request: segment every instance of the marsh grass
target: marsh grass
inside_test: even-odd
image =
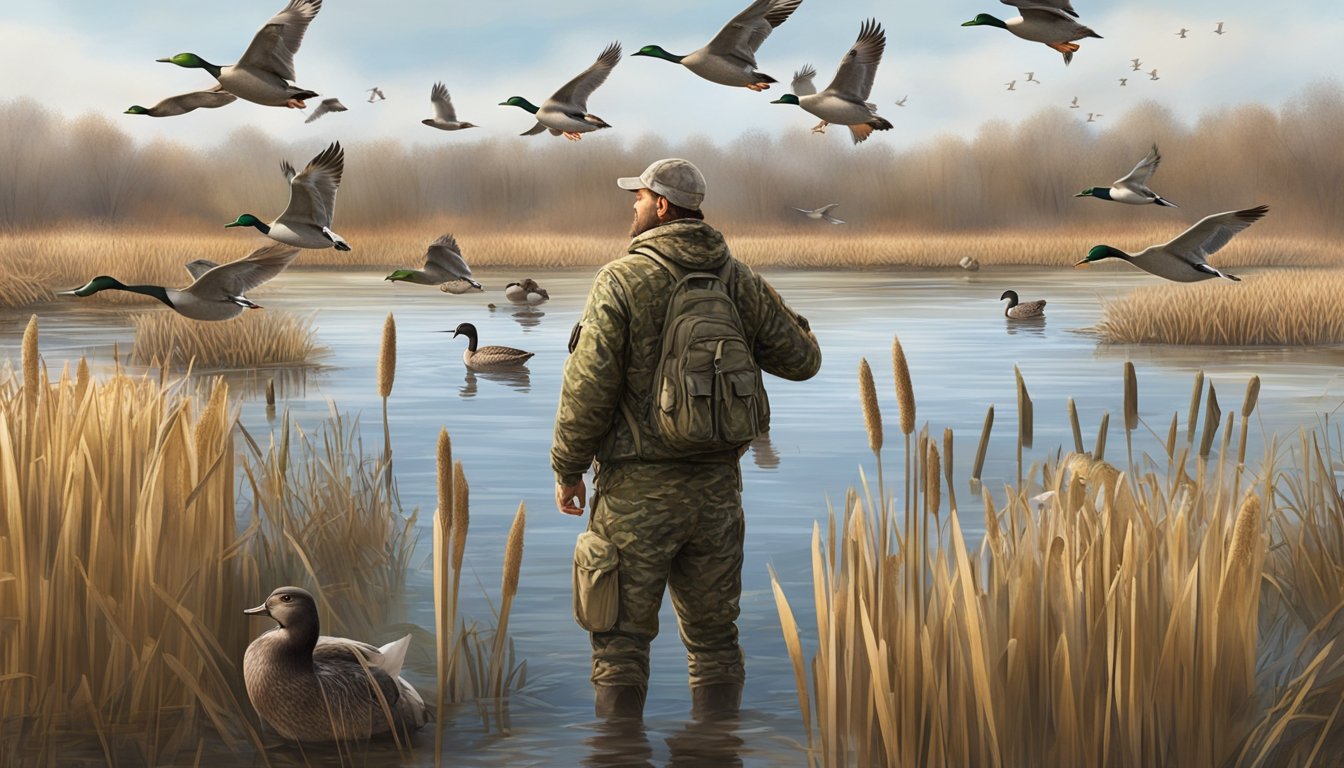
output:
[[[1119,343],[1249,346],[1253,345],[1302,346],[1344,343],[1344,314],[1339,313],[1339,297],[1344,294],[1344,272],[1294,270],[1246,277],[1237,285],[1212,280],[1188,285],[1167,283],[1137,289],[1105,305],[1103,318],[1094,329],[1104,341]]]
[[[811,763],[821,765],[1131,766],[1136,765],[1246,766],[1331,764],[1344,742],[1344,649],[1338,639],[1344,623],[1344,507],[1340,487],[1339,435],[1332,453],[1316,433],[1302,432],[1296,448],[1285,456],[1271,438],[1259,472],[1242,474],[1243,450],[1225,460],[1238,417],[1249,418],[1256,404],[1252,384],[1239,414],[1205,411],[1223,438],[1217,455],[1200,456],[1193,423],[1182,445],[1171,436],[1157,457],[1142,455],[1125,472],[1087,453],[1057,454],[1026,474],[1027,484],[1004,488],[1000,501],[982,487],[986,532],[978,548],[967,545],[953,500],[941,522],[935,514],[937,456],[929,453],[926,473],[907,467],[907,483],[920,487],[906,498],[924,496],[923,525],[894,526],[902,512],[895,495],[877,499],[851,489],[842,508],[812,529],[814,647],[806,657],[796,615],[771,571],[777,606],[798,689]]]
[[[189,319],[170,311],[155,311],[136,315],[131,318],[136,333],[130,359],[138,365],[169,365],[197,370],[248,369],[269,366],[301,366],[311,364],[327,350],[316,341],[316,330],[311,317],[284,312],[250,310],[231,320],[219,322],[202,322]]]

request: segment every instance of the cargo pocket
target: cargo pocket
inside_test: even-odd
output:
[[[580,626],[591,632],[606,632],[615,626],[619,614],[618,550],[612,542],[589,529],[578,536],[574,556],[573,581],[573,608],[575,619]]]
[[[760,432],[760,420],[758,410],[758,374],[752,370],[731,371],[724,374],[727,392],[723,402],[723,411],[721,416],[722,436],[725,441],[732,443],[746,443],[757,437]]]

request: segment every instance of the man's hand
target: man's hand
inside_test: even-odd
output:
[[[584,481],[581,477],[578,482],[571,486],[564,486],[557,482],[556,487],[556,506],[562,513],[573,516],[582,516],[584,506],[586,502],[586,486]],[[576,499],[578,503],[571,503]]]

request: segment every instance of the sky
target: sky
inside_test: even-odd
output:
[[[811,62],[824,88],[866,18],[874,17],[886,28],[887,44],[871,98],[895,127],[869,141],[911,145],[949,134],[970,137],[991,120],[1019,121],[1048,106],[1066,107],[1078,97],[1077,120],[1098,112],[1097,130],[1143,100],[1157,100],[1189,124],[1208,112],[1252,102],[1277,107],[1309,85],[1341,75],[1335,48],[1344,37],[1344,11],[1336,0],[1295,0],[1292,4],[1210,0],[1073,0],[1082,20],[1104,37],[1085,40],[1070,67],[1057,52],[992,27],[960,27],[978,12],[1011,18],[1017,10],[992,0],[937,0],[923,4],[888,0],[807,0],[757,51],[759,68],[781,81],[763,94],[715,85],[670,62],[628,55],[649,43],[683,55],[707,43],[748,0],[572,0],[563,3],[534,0],[326,0],[295,59],[298,85],[341,100],[350,110],[304,125],[305,113],[243,102],[166,119],[123,114],[126,107],[214,85],[208,74],[154,61],[187,50],[217,64],[231,64],[284,0],[233,0],[227,3],[184,3],[179,0],[48,0],[4,3],[0,13],[0,102],[25,95],[70,118],[97,111],[142,141],[165,137],[192,146],[217,146],[235,129],[252,125],[286,142],[393,140],[429,144],[516,135],[534,125],[530,114],[497,104],[516,94],[538,103],[590,64],[609,41],[620,40],[626,55],[587,106],[614,127],[585,137],[585,141],[633,140],[655,132],[672,141],[698,135],[724,144],[747,132],[806,132],[817,120],[795,107],[768,103],[786,91],[794,70]],[[432,115],[428,91],[437,80],[447,84],[460,118],[483,127],[450,134],[419,124]],[[387,100],[368,104],[366,89],[381,87]],[[829,140],[848,142],[847,131],[832,129]],[[1131,71],[1130,59],[1140,57],[1145,73]],[[546,134],[518,141],[564,141]],[[1183,27],[1191,29],[1184,41],[1174,34]],[[1228,34],[1212,33],[1220,20]],[[1026,83],[1029,70],[1041,84]]]

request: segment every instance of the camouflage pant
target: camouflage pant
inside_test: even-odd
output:
[[[665,585],[669,586],[683,642],[687,648],[690,686],[744,682],[745,671],[735,621],[739,614],[744,527],[738,464],[630,463],[599,467],[590,528],[614,543],[619,551],[619,614],[616,626],[608,632],[592,633],[594,685],[648,685],[650,643],[658,632],[658,617]]]

